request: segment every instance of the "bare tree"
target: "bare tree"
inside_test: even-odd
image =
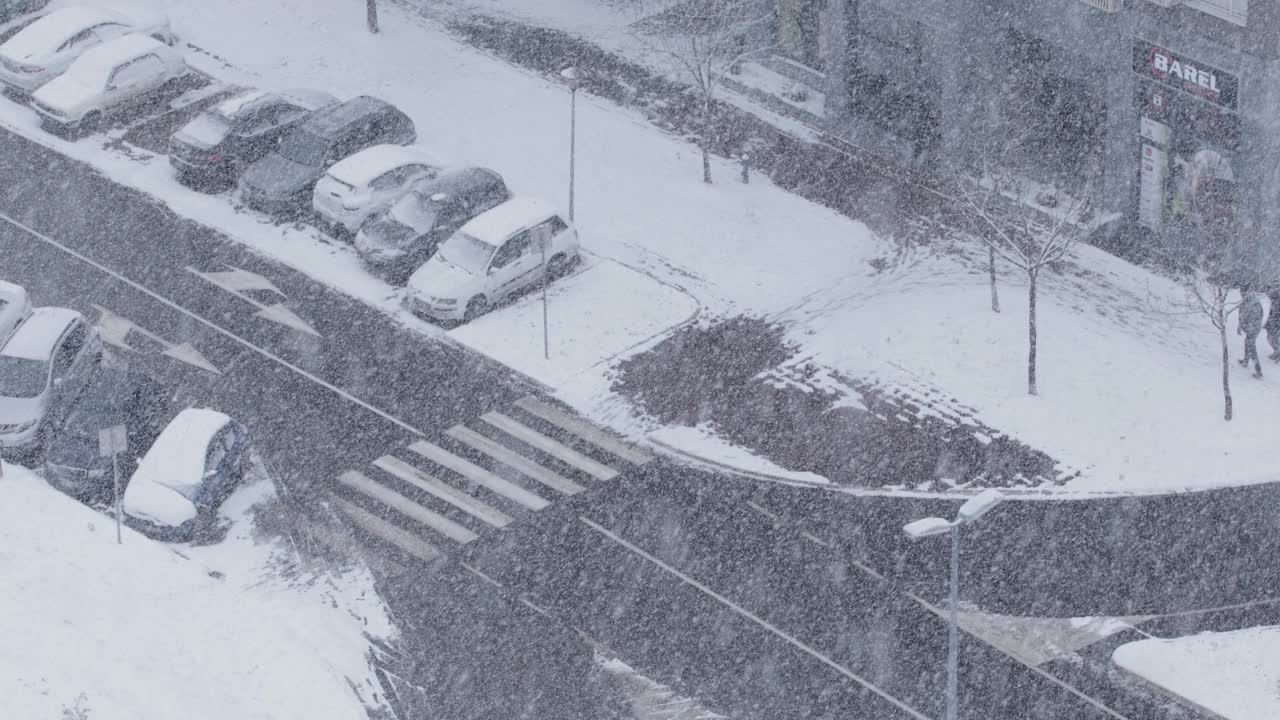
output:
[[[714,140],[714,103],[723,77],[746,59],[765,53],[767,46],[758,39],[769,20],[767,13],[761,12],[758,0],[689,0],[661,11],[635,25],[635,37],[646,46],[674,60],[692,84],[697,101],[700,127],[698,141],[701,152],[704,183],[712,183],[710,155]],[[651,8],[650,3],[641,3],[647,8]]]
[[[367,18],[368,28],[370,32],[375,34],[379,32],[378,21],[377,0],[367,0]]]
[[[1234,415],[1230,379],[1229,317],[1240,309],[1243,299],[1236,288],[1268,289],[1277,287],[1280,282],[1280,258],[1272,243],[1262,244],[1241,236],[1228,221],[1213,217],[1209,207],[1195,207],[1193,202],[1191,221],[1164,233],[1160,256],[1172,269],[1184,291],[1187,309],[1204,316],[1219,335],[1224,421],[1231,421]]]
[[[1038,394],[1037,377],[1038,319],[1037,308],[1040,275],[1044,269],[1062,260],[1070,251],[1083,233],[1078,223],[1087,212],[1088,200],[1068,198],[1066,206],[1054,208],[1055,216],[1045,224],[1039,214],[1019,207],[1007,209],[1014,202],[1002,195],[1008,193],[1019,199],[1026,195],[1027,184],[1004,169],[1005,165],[992,163],[987,169],[986,176],[976,184],[960,183],[957,192],[959,204],[975,234],[987,246],[993,310],[999,311],[995,267],[997,257],[1022,271],[1028,280],[1028,351],[1027,372],[1028,394]]]

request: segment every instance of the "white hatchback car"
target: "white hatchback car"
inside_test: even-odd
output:
[[[61,74],[82,54],[92,48],[120,37],[135,33],[148,35],[166,43],[172,43],[172,36],[166,16],[142,6],[125,5],[118,8],[75,6],[55,10],[33,22],[0,46],[0,83],[21,94],[29,94]]]
[[[22,322],[31,314],[32,308],[28,294],[23,287],[0,280],[0,347],[2,347],[18,326]]]
[[[67,133],[93,131],[99,127],[104,116],[140,100],[190,72],[185,60],[177,50],[146,35],[133,34],[108,42],[84,53],[64,73],[36,91],[32,97],[32,107],[41,115],[44,128]]]
[[[476,217],[445,241],[433,256],[410,277],[402,303],[410,311],[442,320],[471,320],[487,311],[492,306],[542,279],[545,257],[547,276],[559,278],[577,261],[580,249],[577,231],[566,222],[554,207],[541,201],[527,198],[515,198]]]
[[[22,454],[38,450],[45,432],[80,394],[102,357],[102,344],[97,332],[80,313],[66,308],[43,307],[35,309],[0,350],[0,451]]]
[[[407,193],[415,181],[437,177],[440,169],[440,162],[421,147],[382,144],[373,146],[352,155],[333,165],[317,183],[313,193],[313,207],[316,213],[335,230],[353,235],[369,217],[384,210]]]

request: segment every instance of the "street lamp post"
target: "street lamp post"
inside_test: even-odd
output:
[[[576,93],[580,85],[580,77],[576,67],[570,67],[561,71],[561,76],[566,80],[571,93],[570,134],[569,175],[569,190],[568,213],[570,221],[574,221],[575,199],[576,129]]]
[[[1003,497],[996,489],[988,489],[969,499],[958,509],[956,518],[950,521],[937,517],[928,517],[911,522],[904,526],[904,531],[911,539],[916,540],[949,532],[952,542],[950,564],[949,597],[949,631],[945,720],[958,720],[958,612],[959,592],[960,526],[973,524],[1002,501]]]

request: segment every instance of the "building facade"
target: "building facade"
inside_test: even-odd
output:
[[[1263,231],[1280,223],[1280,3],[1243,0],[775,0],[776,47],[792,61],[810,67],[825,93],[825,122],[832,133],[922,168],[973,174],[1014,137],[1017,149],[999,158],[1028,177],[1068,193],[1089,195],[1101,213],[1118,213],[1137,235],[1175,232],[1193,220],[1231,220],[1232,227]]]

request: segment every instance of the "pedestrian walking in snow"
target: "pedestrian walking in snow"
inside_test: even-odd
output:
[[[1269,295],[1269,313],[1264,328],[1268,342],[1273,352],[1269,355],[1269,359],[1280,363],[1280,288],[1272,289]]]
[[[1244,289],[1242,293],[1242,300],[1238,310],[1238,333],[1245,336],[1244,346],[1245,356],[1239,361],[1242,366],[1247,367],[1252,358],[1254,365],[1254,377],[1261,379],[1262,375],[1261,366],[1256,345],[1257,337],[1262,331],[1264,316],[1264,310],[1261,302],[1257,294],[1250,290]]]

